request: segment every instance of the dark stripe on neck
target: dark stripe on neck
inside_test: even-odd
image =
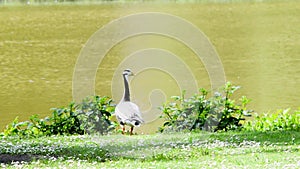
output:
[[[123,75],[124,83],[124,93],[123,100],[126,101],[130,101],[130,96],[129,85],[127,80],[128,80],[126,76],[128,75]]]

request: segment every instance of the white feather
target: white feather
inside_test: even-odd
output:
[[[141,113],[137,105],[131,102],[121,102],[116,106],[115,113],[115,114],[118,120],[123,123],[132,126],[139,126],[140,124],[144,122],[141,116]],[[136,125],[136,121],[138,124]]]

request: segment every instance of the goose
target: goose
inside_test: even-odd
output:
[[[133,76],[134,75],[130,69],[125,69],[122,74],[124,82],[124,92],[123,97],[119,103],[117,105],[115,109],[115,114],[117,119],[122,127],[122,134],[126,133],[125,132],[125,125],[129,126],[131,127],[130,131],[130,135],[132,135],[133,129],[135,127],[139,127],[144,121],[141,116],[141,113],[138,106],[134,103],[130,101],[130,95],[128,79],[129,76]]]

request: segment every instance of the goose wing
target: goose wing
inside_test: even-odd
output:
[[[144,122],[141,116],[141,113],[137,105],[131,102],[120,102],[116,107],[115,112],[117,119],[121,122],[128,124],[136,125],[136,121],[137,122],[138,126],[139,124]]]

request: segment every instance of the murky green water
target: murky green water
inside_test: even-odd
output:
[[[300,88],[300,21],[300,2],[255,3],[237,3],[219,4],[215,3],[189,4],[126,4],[83,6],[42,6],[0,7],[0,95],[0,128],[2,128],[17,116],[22,120],[26,120],[32,114],[38,114],[42,117],[50,114],[49,108],[67,105],[72,99],[72,78],[77,58],[82,48],[92,34],[109,22],[120,17],[141,12],[162,12],[172,14],[183,18],[191,22],[204,32],[216,49],[223,64],[227,80],[243,87],[237,95],[245,95],[252,99],[250,107],[258,112],[263,112],[290,107],[294,109],[299,108]],[[186,64],[194,75],[199,87],[210,88],[209,76],[203,64],[191,50],[178,41],[167,37],[155,35],[143,35],[126,39],[113,47],[99,65],[95,80],[96,94],[112,96],[112,79],[117,68],[127,56],[135,51],[147,48],[159,48],[174,53]],[[140,105],[143,110],[148,110],[151,105],[148,101],[151,96],[150,92],[157,87],[166,91],[165,96],[161,95],[160,99],[180,92],[175,79],[157,70],[140,72],[131,82],[134,100]],[[121,97],[122,92],[115,92],[116,101]],[[149,129],[148,125],[140,130],[145,131]],[[149,126],[156,129],[156,124]]]

